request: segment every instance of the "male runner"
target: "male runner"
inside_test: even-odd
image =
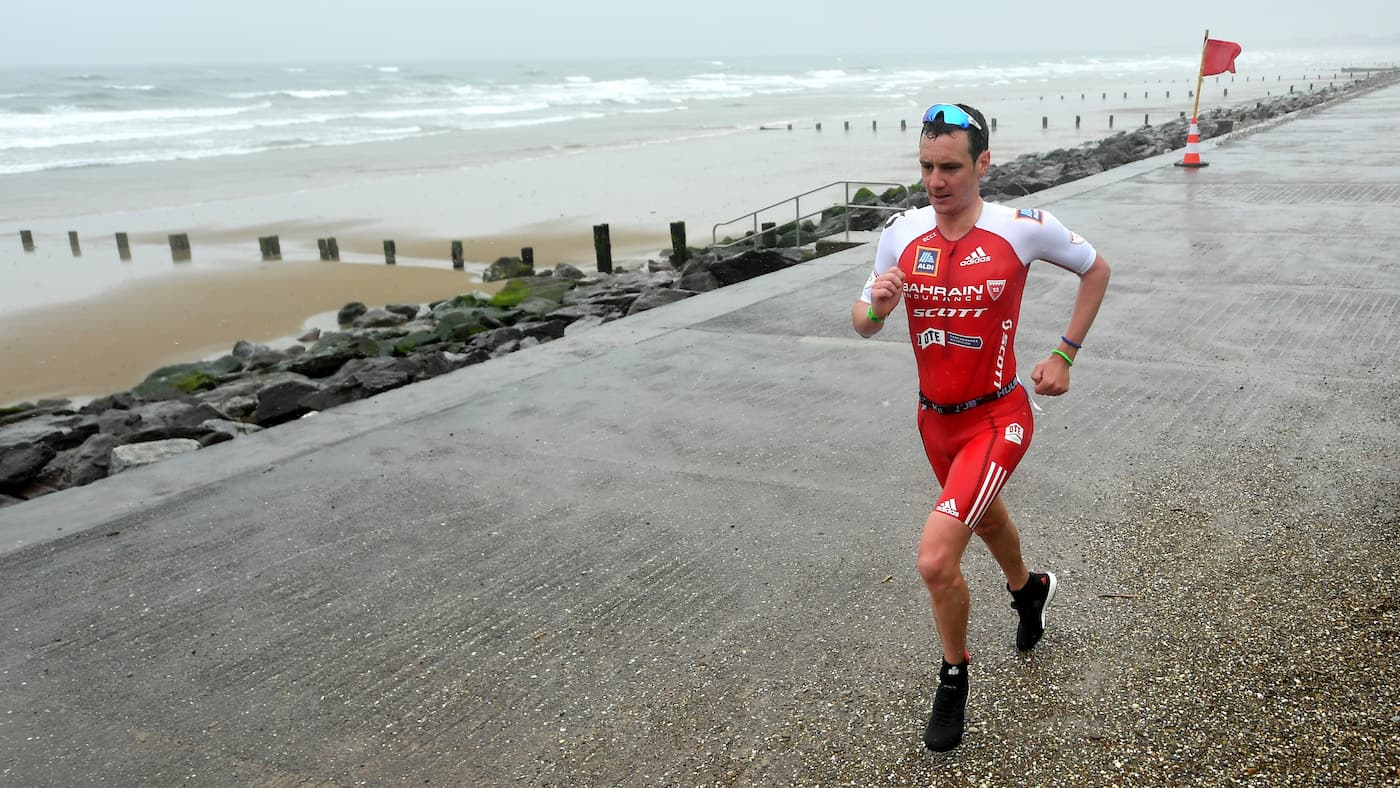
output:
[[[1032,649],[1044,633],[1045,607],[1055,596],[1057,581],[1052,572],[1030,573],[1022,558],[1019,535],[999,494],[1030,444],[1033,428],[1029,398],[1016,377],[1015,335],[1029,263],[1040,258],[1079,275],[1080,285],[1067,328],[1054,349],[1034,366],[1031,376],[1037,394],[1056,396],[1069,390],[1069,371],[1103,299],[1110,274],[1109,266],[1093,247],[1044,210],[1012,208],[982,201],[978,183],[990,164],[985,117],[967,105],[934,104],[924,113],[918,158],[930,205],[894,216],[886,225],[878,246],[874,270],[852,312],[853,328],[865,338],[878,333],[889,313],[904,301],[919,377],[918,429],[942,493],[923,527],[916,566],[929,592],[943,655],[940,681],[924,736],[928,749],[946,752],[961,743],[968,690],[967,632],[970,598],[959,564],[973,533],[980,537],[1003,570],[1019,620],[1015,642],[1022,652]]]

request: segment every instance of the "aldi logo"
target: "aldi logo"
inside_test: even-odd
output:
[[[993,301],[997,301],[1005,290],[1006,280],[987,280],[986,284],[988,294]]]
[[[934,276],[938,274],[939,263],[941,256],[941,249],[921,246],[916,248],[916,257],[913,269],[914,273],[923,275]]]

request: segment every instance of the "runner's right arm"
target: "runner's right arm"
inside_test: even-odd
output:
[[[874,268],[867,281],[860,297],[852,306],[852,327],[863,337],[875,336],[883,327],[883,320],[874,320],[869,316],[872,312],[878,317],[887,317],[899,304],[902,297],[903,273],[898,266],[898,250],[894,248],[894,233],[884,232],[881,236],[877,249]]]

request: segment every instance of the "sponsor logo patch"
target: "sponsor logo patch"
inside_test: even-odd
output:
[[[936,507],[936,511],[946,514],[953,517],[961,519],[961,514],[959,513],[955,499],[950,498],[942,502]]]
[[[1024,428],[1017,423],[1012,423],[1007,426],[1005,430],[1005,440],[1016,445],[1022,445],[1024,436]]]
[[[987,280],[987,292],[993,301],[997,301],[1005,289],[1006,280],[1002,279],[1000,280]]]
[[[1019,209],[1014,218],[1028,220],[1043,224],[1043,217],[1041,209]]]
[[[868,290],[873,287],[873,285],[877,279],[876,275],[873,270],[864,286],[864,289]]]
[[[981,337],[963,335],[934,328],[929,328],[924,330],[917,335],[918,344],[921,349],[936,345],[941,346],[953,346],[971,349],[980,349],[983,344]]]
[[[992,258],[986,252],[980,244],[976,249],[971,252],[968,256],[959,263],[960,268],[979,264],[991,261]]]
[[[1070,234],[1070,243],[1077,245],[1085,243],[1085,239],[1075,233],[1071,231]]]
[[[941,253],[940,249],[920,246],[916,250],[916,256],[913,271],[917,274],[932,276],[937,276]]]
[[[978,318],[987,312],[988,308],[961,308],[943,307],[939,308],[914,308],[912,317],[917,318],[960,317],[969,317]]]

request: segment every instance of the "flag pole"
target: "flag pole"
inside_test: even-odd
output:
[[[1198,81],[1195,96],[1195,103],[1192,114],[1192,120],[1194,123],[1198,115],[1201,92],[1204,76],[1204,64],[1209,38],[1209,30],[1206,28],[1203,41],[1200,64],[1198,68]]]

